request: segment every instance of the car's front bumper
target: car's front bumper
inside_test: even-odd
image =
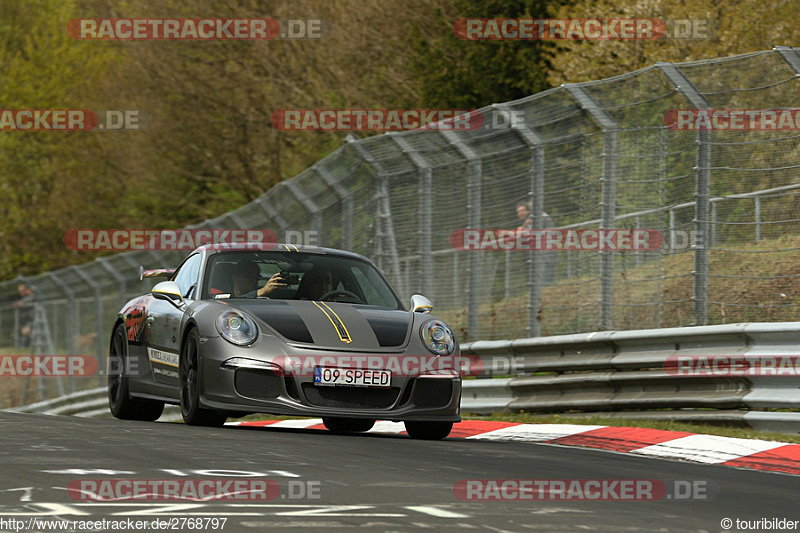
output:
[[[255,347],[239,348],[218,337],[210,337],[201,342],[201,401],[205,407],[237,413],[263,413],[300,416],[361,418],[400,421],[460,421],[461,378],[457,371],[392,375],[390,388],[331,386],[315,386],[313,375],[289,375],[280,363],[295,354],[265,355]],[[246,360],[260,362],[260,364],[247,364]],[[395,354],[391,357],[403,358],[403,354]],[[273,363],[270,370],[265,363]],[[285,347],[291,353],[292,347]]]

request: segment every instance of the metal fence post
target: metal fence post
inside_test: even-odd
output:
[[[459,286],[459,281],[461,278],[461,272],[459,268],[459,255],[456,253],[452,253],[453,261],[453,273],[452,277],[453,283],[453,301],[456,301],[460,291]]]
[[[511,296],[511,268],[512,250],[505,250],[504,255],[505,262],[504,277],[504,299],[508,300]]]
[[[694,283],[695,325],[706,325],[708,310],[708,288],[709,216],[711,157],[711,144],[712,136],[710,130],[697,130],[697,152],[695,200],[695,216],[693,221],[696,235],[693,247],[695,254]],[[708,109],[712,106],[683,73],[671,63],[657,63],[656,65],[683,96],[697,109]]]
[[[389,134],[389,138],[393,140],[410,159],[417,168],[419,173],[420,188],[419,203],[419,226],[418,233],[419,237],[418,252],[420,256],[420,275],[417,280],[420,285],[420,289],[423,294],[431,298],[433,275],[433,264],[431,232],[433,227],[432,216],[432,168],[427,162],[401,135]]]
[[[757,242],[762,239],[761,216],[761,199],[757,195],[754,199],[755,209],[754,215],[755,223],[755,241]]]
[[[482,163],[478,154],[454,132],[445,130],[438,130],[442,135],[459,153],[467,162],[468,173],[467,190],[467,201],[468,229],[479,229],[481,225],[482,168]],[[480,334],[479,308],[480,304],[479,283],[480,254],[472,252],[468,256],[467,276],[468,280],[467,292],[468,298],[467,306],[468,312],[468,337],[475,340]]]
[[[334,192],[338,196],[342,203],[342,208],[341,213],[342,217],[342,242],[338,244],[343,249],[348,250],[352,250],[353,246],[353,223],[354,211],[352,193],[343,187],[335,178],[327,168],[318,164],[311,167],[325,182]]]
[[[360,158],[368,164],[375,171],[378,182],[378,208],[377,219],[378,231],[387,242],[391,271],[400,294],[406,295],[405,288],[403,283],[391,211],[388,183],[388,174],[382,164],[373,157],[359,141],[354,141],[345,146],[352,148]]]
[[[73,339],[73,335],[75,331],[75,326],[78,316],[78,309],[73,290],[68,284],[63,282],[57,275],[58,271],[45,273],[53,282],[54,286],[58,287],[66,296],[68,309],[65,315],[66,323],[65,328],[66,336],[64,344],[67,354],[72,355],[75,353],[75,349]],[[69,381],[71,392],[74,392],[74,382],[72,377]]]
[[[256,202],[265,214],[267,218],[277,223],[281,231],[284,232],[290,226],[287,222],[274,207],[268,197],[269,193],[266,193],[257,199]]]
[[[14,307],[13,310],[13,332],[12,337],[13,347],[16,348],[19,346],[20,339],[19,338],[19,330],[20,326],[19,321],[19,308]]]
[[[601,181],[602,185],[602,216],[601,229],[611,229],[615,227],[616,205],[616,169],[617,143],[618,139],[616,122],[580,85],[566,84],[564,86],[572,96],[579,104],[603,130],[603,164]],[[601,292],[599,328],[605,330],[613,329],[614,294],[614,256],[612,250],[600,250],[600,278]]]
[[[675,253],[676,245],[676,217],[675,212],[672,208],[668,211],[669,217],[669,221],[670,249],[670,253]]]
[[[126,302],[127,285],[124,277],[114,268],[108,264],[109,258],[104,257],[96,259],[102,267],[114,277],[118,284],[119,298],[118,298],[120,307],[122,307]]]
[[[717,227],[718,213],[717,202],[711,201],[711,212],[710,235],[709,246],[712,247],[716,244],[717,240]]]
[[[708,308],[708,274],[709,270],[708,257],[708,232],[710,185],[711,148],[711,131],[698,131],[697,175],[695,221],[696,232],[695,251],[695,282],[694,286],[695,298],[696,325],[706,325]]]
[[[531,202],[533,220],[532,231],[543,230],[545,226],[544,211],[544,184],[545,176],[544,165],[545,157],[544,140],[538,132],[526,125],[516,125],[513,129],[528,146],[531,154],[529,171],[530,183],[529,195]],[[541,322],[540,311],[542,307],[542,296],[544,284],[544,258],[543,251],[537,250],[532,247],[528,255],[527,284],[529,291],[528,318],[527,333],[531,338],[541,336]],[[512,116],[507,105],[495,104],[494,108],[502,112],[507,116]]]
[[[301,203],[311,216],[312,221],[311,228],[317,237],[317,245],[322,246],[322,242],[319,241],[321,233],[321,221],[320,208],[298,187],[296,183],[291,180],[283,182],[292,195]]]
[[[637,249],[635,252],[635,264],[638,268],[642,264],[643,260],[643,252]],[[637,216],[635,219],[635,230],[642,230],[641,223],[641,217]]]
[[[103,385],[104,381],[103,377],[105,374],[105,364],[103,335],[103,323],[104,309],[99,285],[93,280],[80,268],[74,266],[69,268],[74,271],[91,290],[93,294],[94,298],[95,325],[96,333],[95,343],[96,347],[96,355],[98,363],[98,371],[99,385]]]
[[[772,49],[780,54],[787,63],[791,66],[795,73],[800,74],[800,54],[795,50],[791,47],[787,46],[776,46]]]
[[[75,325],[78,314],[78,310],[74,295],[74,291],[68,284],[63,282],[56,274],[59,271],[42,274],[48,277],[53,281],[53,285],[59,288],[65,295],[67,299],[67,312],[64,313],[66,322],[65,327],[66,336],[64,345],[67,355],[75,355],[75,351],[73,337],[75,330]],[[68,376],[67,381],[67,387],[69,392],[76,392],[75,376]]]

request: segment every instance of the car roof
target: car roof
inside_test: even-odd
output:
[[[208,255],[224,252],[235,251],[264,251],[305,253],[323,255],[330,255],[349,258],[373,263],[366,257],[356,253],[338,249],[321,247],[280,243],[258,242],[243,242],[241,243],[224,243],[205,245],[198,248],[193,252],[204,252]]]

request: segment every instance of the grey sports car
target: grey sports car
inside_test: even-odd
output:
[[[430,314],[432,307],[428,299],[415,294],[407,310],[375,265],[363,256],[329,248],[252,244],[204,246],[193,251],[177,269],[140,272],[140,276],[170,278],[155,285],[151,293],[131,300],[121,309],[111,335],[108,389],[110,410],[115,417],[123,419],[156,420],[166,403],[179,404],[186,424],[220,426],[229,418],[255,413],[322,417],[325,427],[334,432],[368,431],[377,419],[403,422],[411,438],[443,439],[460,419],[461,378],[459,345],[447,325]]]

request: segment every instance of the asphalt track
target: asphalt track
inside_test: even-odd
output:
[[[199,428],[176,424],[62,417],[0,412],[0,531],[14,531],[8,520],[26,520],[24,531],[54,531],[43,527],[28,529],[28,519],[81,521],[92,520],[147,520],[189,517],[226,518],[224,532],[268,530],[466,531],[522,532],[539,531],[665,532],[670,531],[775,531],[781,528],[737,529],[735,520],[800,519],[800,480],[797,476],[704,465],[585,449],[520,442],[498,442],[458,439],[430,442],[389,435],[336,435],[325,432],[264,427]],[[463,501],[454,496],[453,485],[464,479],[610,480],[643,479],[662,481],[668,489],[693,483],[703,489],[690,499],[677,492],[656,501]],[[75,500],[66,493],[69,482],[82,479],[209,479],[213,476],[232,477],[247,476],[272,479],[280,486],[280,495],[271,501],[100,502]],[[724,517],[735,521],[731,530],[720,526]],[[214,531],[209,527],[196,529],[183,526],[182,531]],[[88,531],[72,525],[59,531]]]

